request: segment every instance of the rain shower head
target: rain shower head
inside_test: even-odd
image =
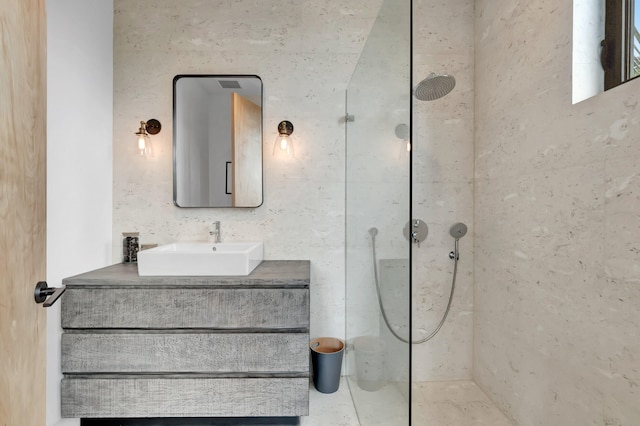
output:
[[[430,73],[428,77],[421,81],[417,86],[414,93],[417,99],[423,101],[430,101],[438,99],[448,94],[455,87],[456,81],[453,75]]]
[[[456,223],[450,227],[450,235],[457,240],[465,236],[467,232],[467,226],[463,223]]]

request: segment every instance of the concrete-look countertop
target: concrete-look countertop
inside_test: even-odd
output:
[[[125,264],[116,264],[99,269],[63,279],[62,284],[69,288],[90,286],[95,287],[111,287],[116,288],[145,286],[168,287],[180,286],[189,287],[268,287],[306,288],[310,285],[310,260],[265,260],[247,276],[139,276],[137,270],[137,264],[133,263]]]

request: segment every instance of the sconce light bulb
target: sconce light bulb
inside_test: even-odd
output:
[[[292,157],[294,156],[294,139],[290,136],[293,132],[293,124],[288,121],[281,121],[278,125],[278,133],[274,141],[273,146],[273,155],[284,155]]]
[[[141,156],[153,155],[153,146],[151,143],[151,139],[149,139],[149,135],[155,135],[159,133],[161,129],[161,124],[158,120],[154,119],[150,119],[146,121],[140,121],[140,127],[136,133],[138,144],[138,149]]]
[[[138,137],[138,149],[140,150],[140,154],[143,155],[146,147],[146,144],[145,137],[141,135],[141,136]]]

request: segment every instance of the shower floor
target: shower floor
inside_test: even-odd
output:
[[[414,401],[412,413],[413,417],[413,425],[438,425],[465,426],[469,425],[480,426],[513,426],[512,422],[503,414],[480,388],[472,381],[447,381],[445,382],[426,382],[418,383],[414,388]]]
[[[310,390],[310,416],[301,418],[301,426],[402,426],[407,425],[407,397],[400,387],[388,385],[375,392],[362,391],[353,381],[351,388],[353,395],[349,393],[349,386],[345,378],[342,378],[339,390],[333,394],[323,394],[316,391],[312,386]],[[481,389],[472,381],[449,381],[445,382],[426,382],[414,384],[412,413],[414,426],[513,426],[512,422],[495,406]],[[354,404],[360,407],[369,407],[356,414]]]

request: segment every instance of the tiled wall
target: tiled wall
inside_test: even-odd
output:
[[[394,131],[396,126],[410,121],[409,40],[408,2],[387,0],[371,33],[349,87],[349,112],[355,115],[355,121],[348,126],[347,143],[347,310],[349,339],[364,335],[380,336],[386,342],[386,369],[389,380],[407,380],[408,362],[407,346],[391,335],[380,315],[372,267],[372,245],[368,229],[377,227],[376,243],[381,291],[387,317],[393,330],[404,339],[408,338],[408,243],[403,234],[403,228],[409,219],[410,184],[409,153]],[[414,1],[413,42],[414,86],[432,72],[454,74],[458,80],[455,90],[444,98],[431,102],[413,101],[413,214],[429,226],[429,236],[419,246],[413,245],[413,339],[417,340],[431,333],[439,323],[447,305],[454,264],[447,255],[453,248],[453,240],[449,235],[449,226],[458,221],[466,222],[472,229],[473,201],[473,1],[459,0],[444,8],[432,0]],[[413,346],[412,379],[419,380],[471,379],[472,333],[473,238],[471,234],[461,243],[462,253],[457,282],[457,290],[449,317],[437,337],[427,343]]]
[[[116,0],[114,30],[114,262],[120,258],[120,232],[139,230],[143,244],[206,239],[212,222],[220,219],[224,240],[264,240],[266,259],[306,258],[312,261],[312,336],[344,334],[344,127],[340,119],[344,113],[344,93],[381,3],[362,0],[348,3],[303,1],[227,2]],[[414,334],[421,337],[435,327],[446,304],[453,266],[448,257],[453,242],[447,228],[456,221],[466,222],[472,230],[473,8],[471,0],[459,0],[446,9],[429,0],[421,0],[414,3],[414,70],[416,83],[432,72],[449,72],[457,76],[457,88],[444,100],[416,103],[414,119],[414,212],[430,225],[429,241],[415,251],[414,300]],[[178,209],[172,205],[171,108],[171,79],[178,73],[239,73],[260,75],[264,83],[264,141],[265,159],[264,204],[256,209]],[[446,325],[435,340],[416,348],[415,380],[469,378],[471,361],[472,233],[463,240],[456,299]],[[279,120],[292,120],[298,140],[295,159],[283,161],[271,156],[271,146]],[[155,117],[163,123],[163,132],[152,138],[154,157],[137,157],[134,135],[140,121]],[[387,229],[378,219],[394,215],[377,207],[372,223],[362,221],[363,233],[358,249],[366,268],[370,268],[370,249],[365,230],[376,225],[398,244],[406,244],[398,227]],[[392,79],[378,66],[369,81],[368,96],[380,96],[381,91],[403,92],[388,82]],[[408,169],[399,143],[386,167]],[[407,111],[393,111],[387,116],[390,141],[399,113],[405,122]],[[360,196],[366,198],[371,185],[365,182]],[[391,65],[382,58],[377,58],[385,67]],[[375,169],[375,176],[390,176]],[[397,65],[407,71],[407,62]],[[391,29],[393,21],[383,23]],[[370,306],[377,310],[374,298]]]
[[[116,0],[114,23],[114,136],[113,247],[114,262],[119,260],[121,231],[140,231],[143,244],[207,239],[212,221],[221,220],[223,240],[259,240],[264,242],[266,259],[309,259],[312,265],[311,336],[344,336],[344,128],[341,119],[344,115],[345,89],[380,4],[368,0],[342,1],[249,0],[231,1]],[[179,74],[258,74],[264,82],[264,205],[255,209],[179,209],[172,204],[172,78]],[[271,151],[278,122],[285,119],[293,122],[297,139],[296,158],[286,161],[271,157]],[[154,157],[137,157],[134,135],[140,120],[158,118],[163,124],[162,132],[152,138]]]
[[[415,85],[433,72],[452,74],[456,79],[455,89],[444,97],[429,102],[414,100],[413,169],[413,217],[425,221],[430,228],[427,242],[413,248],[413,328],[414,340],[427,336],[435,329],[445,311],[452,283],[453,263],[448,256],[455,246],[448,229],[456,222],[466,223],[470,232],[460,241],[460,255],[455,293],[450,312],[439,333],[427,343],[413,346],[413,379],[418,381],[470,379],[472,362],[473,292],[473,140],[474,118],[474,0],[453,0],[445,3],[433,0],[414,0],[413,67]]]
[[[476,6],[475,267],[474,378],[519,425],[630,425],[639,423],[640,343],[638,336],[640,321],[640,179],[640,80],[632,82],[572,106],[571,100],[572,2],[479,0]]]

